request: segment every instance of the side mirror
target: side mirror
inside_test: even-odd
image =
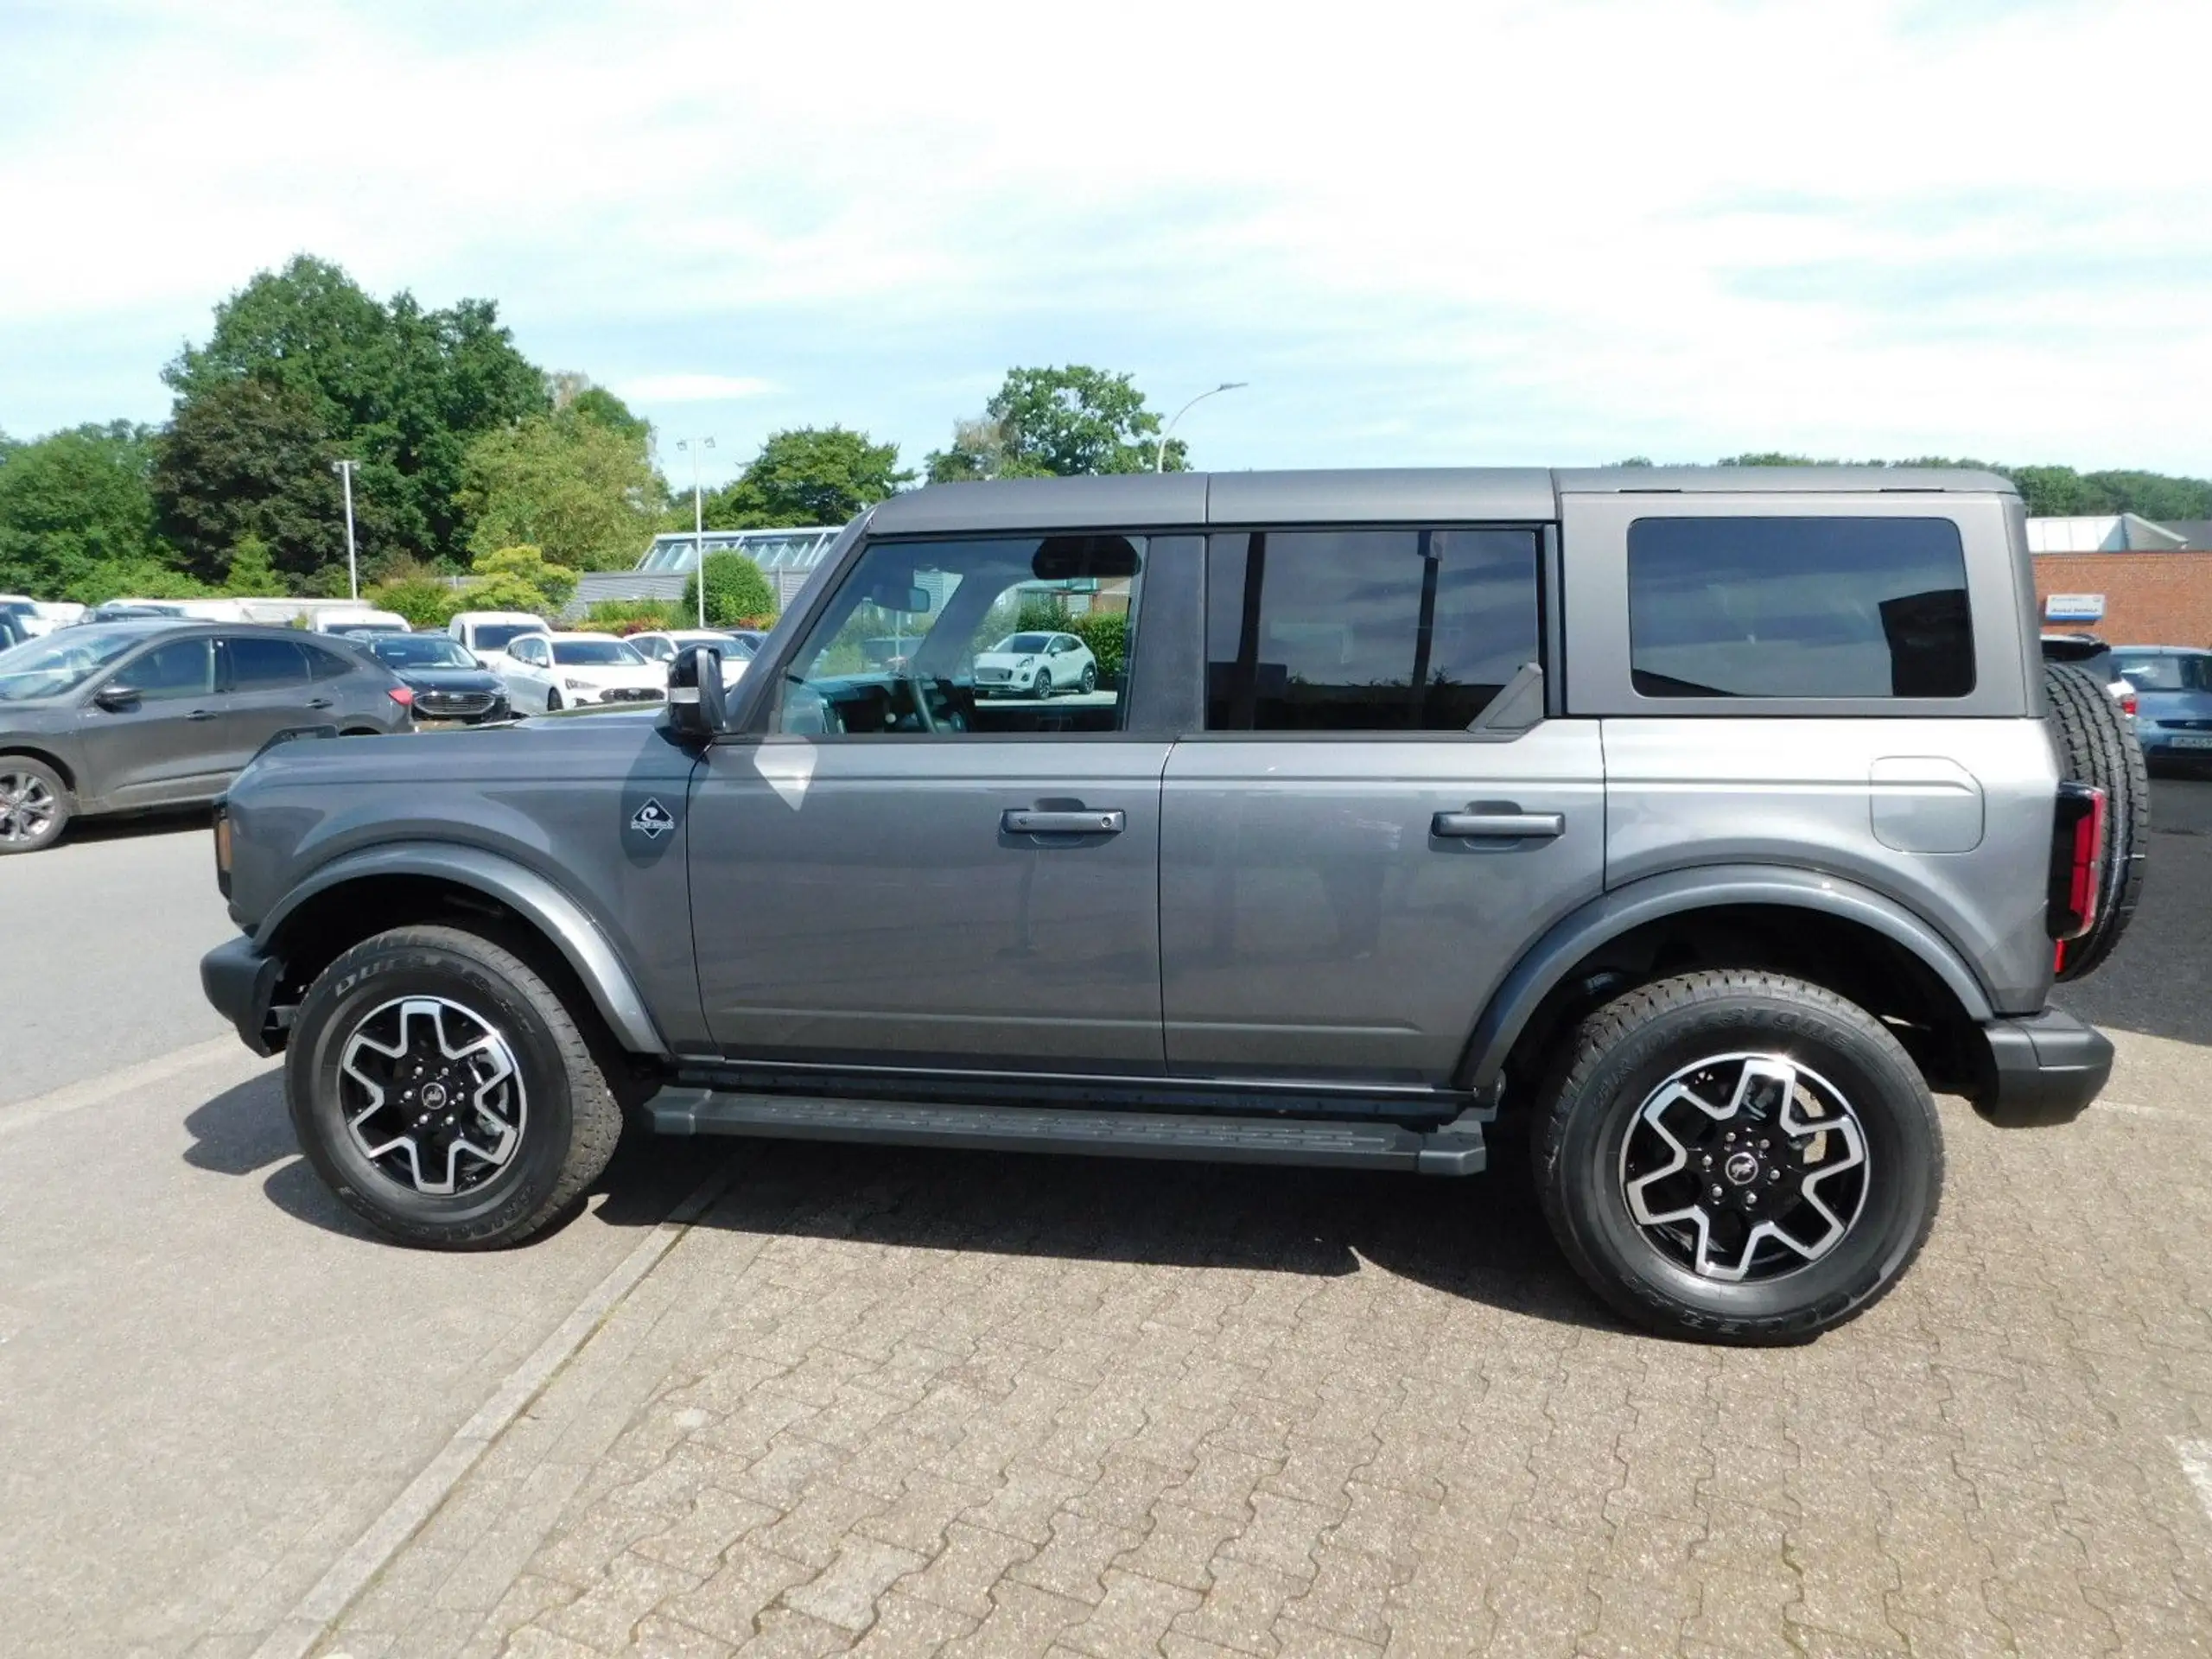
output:
[[[668,700],[671,725],[680,734],[700,741],[710,741],[727,728],[728,721],[727,696],[721,672],[720,651],[709,645],[687,645],[677,653],[670,674]]]
[[[94,696],[93,702],[99,709],[111,713],[124,713],[134,710],[141,705],[141,693],[127,685],[111,684],[102,688]]]

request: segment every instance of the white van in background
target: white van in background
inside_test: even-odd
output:
[[[498,672],[507,665],[506,647],[513,639],[524,634],[545,632],[549,626],[543,618],[531,613],[507,611],[467,611],[456,613],[448,623],[447,632],[482,664]]]
[[[394,613],[366,607],[316,611],[308,623],[312,632],[327,634],[343,634],[359,632],[412,632],[411,625],[403,617]]]

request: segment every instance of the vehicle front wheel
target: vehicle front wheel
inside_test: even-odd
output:
[[[472,931],[445,926],[413,926],[378,934],[343,954],[318,977],[302,1003],[287,1055],[285,1085],[289,1114],[308,1160],[346,1207],[396,1241],[433,1249],[480,1249],[521,1243],[563,1215],[606,1166],[621,1132],[622,1111],[575,1019],[547,982],[518,955]]]
[[[1049,671],[1040,670],[1037,675],[1033,691],[1033,697],[1037,700],[1048,700],[1053,696],[1053,682]]]
[[[45,764],[21,755],[0,755],[0,855],[39,851],[57,841],[72,817],[69,793],[60,777]]]
[[[1890,1289],[1919,1251],[1936,1214],[1944,1160],[1940,1126],[1926,1084],[1892,1034],[1864,1010],[1822,988],[1769,973],[1732,969],[1693,974],[1642,986],[1584,1020],[1540,1109],[1533,1147],[1538,1190],[1553,1230],[1576,1271],[1619,1313],[1659,1332],[1742,1344],[1802,1341],[1857,1315]]]
[[[1079,682],[1079,688],[1082,693],[1087,695],[1095,691],[1097,682],[1097,671],[1095,664],[1084,665]]]
[[[546,696],[545,712],[550,713],[559,711],[563,706],[561,695],[557,690],[549,690]]]

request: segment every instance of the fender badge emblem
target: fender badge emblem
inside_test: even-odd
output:
[[[628,823],[630,828],[644,835],[650,840],[656,840],[674,828],[677,821],[656,798],[649,798],[637,811]]]

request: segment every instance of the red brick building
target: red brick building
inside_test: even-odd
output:
[[[2212,550],[2039,553],[2034,558],[2039,614],[2047,614],[2046,604],[2051,594],[2101,594],[2104,614],[2098,621],[2047,620],[2045,626],[2056,630],[2080,629],[2093,632],[2113,644],[2212,646]]]

